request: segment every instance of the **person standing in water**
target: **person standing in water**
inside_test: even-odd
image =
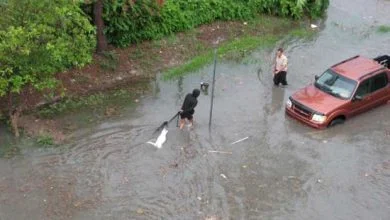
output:
[[[192,93],[188,93],[186,96],[180,111],[180,117],[181,117],[180,121],[180,125],[179,126],[182,130],[186,122],[186,118],[189,121],[191,126],[193,126],[193,116],[195,111],[194,109],[198,103],[197,98],[200,94],[200,90],[198,89],[194,89]]]
[[[274,85],[278,86],[280,82],[283,86],[284,86],[288,85],[286,80],[287,70],[287,66],[288,60],[286,56],[284,55],[282,47],[277,50],[276,60],[274,70],[274,75],[273,82],[274,80]]]

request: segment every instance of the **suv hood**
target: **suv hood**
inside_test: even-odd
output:
[[[317,88],[312,84],[300,90],[299,90],[291,96],[293,100],[294,100],[307,107],[314,111],[325,114],[325,115],[349,101],[350,100],[344,100],[340,99],[322,91]]]

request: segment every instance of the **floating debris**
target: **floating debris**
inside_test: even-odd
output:
[[[313,29],[318,28],[318,26],[314,24],[312,24],[309,26]]]
[[[158,148],[162,148],[162,146],[165,142],[166,140],[166,136],[168,132],[168,130],[164,127],[157,139],[156,142],[153,143],[152,141],[148,141],[147,143],[152,145]]]
[[[248,136],[244,138],[243,138],[232,143],[231,144],[233,145],[237,143],[241,142],[249,138]]]
[[[225,179],[227,179],[226,175],[222,174],[219,175]]]
[[[224,151],[217,151],[211,150],[207,152],[211,153],[215,153],[228,154],[232,154],[232,152]]]
[[[144,214],[144,210],[140,208],[139,209],[138,208],[136,212],[138,213],[136,214],[143,215]]]
[[[204,219],[207,220],[217,220],[219,219],[215,216],[208,216]]]

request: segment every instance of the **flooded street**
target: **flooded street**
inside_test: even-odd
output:
[[[208,66],[196,72],[174,81],[157,80],[151,83],[151,89],[140,101],[138,106],[125,107],[120,116],[102,121],[96,125],[76,131],[69,144],[50,149],[36,148],[28,140],[19,142],[20,155],[8,159],[0,157],[0,220],[39,219],[237,219],[325,219],[370,219],[381,220],[390,219],[390,103],[347,121],[342,125],[326,130],[314,130],[284,115],[284,103],[292,93],[314,80],[314,75],[319,74],[335,63],[358,54],[371,57],[390,53],[390,33],[377,32],[379,25],[390,25],[390,0],[332,0],[326,18],[318,24],[318,34],[309,39],[283,38],[273,49],[256,51],[241,63],[219,61],[217,69],[212,127],[209,131],[210,94],[201,93],[195,113],[195,128],[179,130],[174,120],[169,126],[167,140],[160,150],[145,143],[156,138],[152,133],[163,121],[168,120],[179,110],[186,94],[199,86],[201,81],[211,82],[213,66]],[[272,60],[278,47],[283,47],[289,59],[288,88],[273,88],[271,70]],[[0,143],[6,143],[9,138],[3,134]],[[0,128],[2,134],[6,128]]]

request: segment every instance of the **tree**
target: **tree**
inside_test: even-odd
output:
[[[84,7],[82,7],[85,12],[89,15],[90,15],[96,28],[96,51],[97,53],[101,53],[107,50],[108,44],[108,42],[104,32],[105,28],[105,24],[103,16],[104,10],[104,6],[105,0],[76,0]]]
[[[96,25],[96,29],[97,45],[96,50],[99,54],[100,53],[106,50],[108,45],[106,37],[104,33],[105,23],[104,25],[103,14],[103,9],[104,5],[103,4],[103,0],[96,0],[96,2],[94,4],[93,10],[93,14],[94,24]]]
[[[1,14],[0,23],[0,97],[7,97],[8,103],[8,113],[15,135],[19,135],[17,124],[18,115],[27,107],[22,105],[26,102],[23,95],[27,87],[39,90],[56,88],[57,82],[55,78],[55,73],[74,66],[79,67],[83,66],[92,60],[92,53],[95,46],[95,30],[79,7],[77,3],[66,0],[2,0],[0,7]]]
[[[107,50],[108,44],[107,35],[106,37],[105,30],[106,26],[105,21],[105,17],[107,21],[107,17],[112,16],[112,14],[106,14],[104,13],[107,8],[116,8],[113,10],[119,9],[123,12],[126,12],[129,7],[133,7],[136,2],[143,4],[147,4],[149,2],[154,2],[161,6],[163,5],[165,0],[130,0],[126,1],[122,0],[109,0],[111,1],[103,0],[77,0],[84,5],[93,6],[87,10],[93,19],[93,23],[96,27],[96,42],[97,40],[96,51],[97,53],[101,53]]]

